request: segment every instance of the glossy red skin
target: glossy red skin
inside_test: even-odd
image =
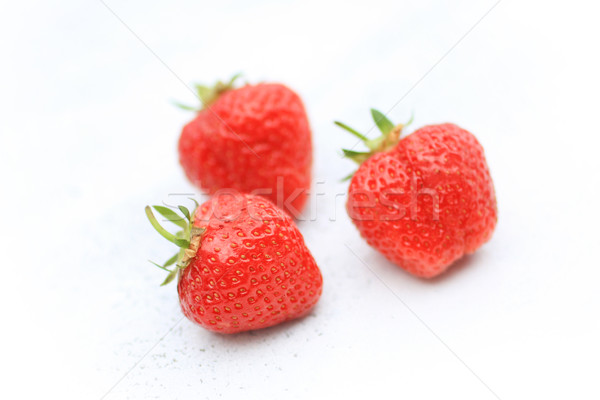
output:
[[[232,333],[263,328],[306,315],[317,302],[322,292],[322,276],[314,259],[304,243],[304,239],[291,218],[264,198],[250,195],[239,195],[235,197],[225,196],[214,198],[201,205],[196,211],[194,225],[205,229],[200,248],[193,260],[180,274],[178,289],[181,307],[187,318],[212,331],[223,333]]]
[[[350,183],[347,210],[362,237],[389,260],[416,276],[427,278],[435,277],[443,272],[455,261],[465,254],[472,253],[491,238],[497,219],[497,208],[494,188],[482,147],[471,133],[453,124],[443,124],[423,127],[399,141],[398,145],[390,151],[373,155],[360,166]]]
[[[248,194],[258,189],[262,191],[253,194],[262,195],[297,218],[307,200],[311,182],[312,146],[309,122],[302,102],[298,95],[282,84],[266,84],[249,85],[223,93],[210,107],[199,112],[195,118],[184,127],[179,142],[179,152],[180,162],[187,176],[192,183],[212,194],[223,188],[231,188]],[[301,192],[299,196],[293,198],[294,191]],[[281,188],[278,195],[278,178]],[[288,205],[284,202],[292,198]]]

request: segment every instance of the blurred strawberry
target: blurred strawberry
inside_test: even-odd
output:
[[[179,142],[179,154],[180,162],[187,176],[192,183],[211,194],[225,188],[264,196],[293,216],[298,217],[305,206],[311,182],[312,150],[310,127],[304,107],[298,95],[284,85],[273,83],[247,84],[239,88],[233,88],[235,77],[228,83],[217,83],[213,88],[197,85],[198,95],[203,103],[203,108],[197,111],[196,117],[184,127]]]

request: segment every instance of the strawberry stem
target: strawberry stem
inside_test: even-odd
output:
[[[150,222],[157,232],[163,236],[166,239],[173,243],[179,247],[185,247],[189,246],[189,242],[185,240],[176,238],[177,237],[166,230],[161,226],[152,212],[150,207],[146,205],[145,211],[148,218]],[[156,209],[157,206],[153,207]]]
[[[370,140],[365,136],[354,129],[343,123],[338,121],[334,121],[335,124],[340,127],[344,129],[358,138],[362,141],[366,142]]]
[[[342,149],[343,153],[345,157],[350,159],[360,165],[361,164],[369,158],[372,154],[369,152],[359,152],[347,149]]]
[[[179,268],[174,268],[176,269],[171,270],[164,281],[162,282],[160,286],[164,286],[173,281],[177,275],[179,271]]]
[[[153,206],[154,209],[161,215],[167,219],[167,220],[184,229],[187,225],[186,221],[180,216],[170,209],[166,207],[162,206]]]
[[[179,209],[184,215],[188,221],[189,222],[191,222],[191,218],[189,210],[185,207],[180,205],[181,206],[178,206]]]
[[[149,261],[154,265],[169,273],[161,285],[165,285],[172,281],[177,275],[179,271],[187,267],[196,254],[201,245],[201,241],[204,229],[193,226],[192,216],[199,205],[194,199],[192,199],[197,206],[192,214],[185,206],[178,206],[178,208],[183,215],[183,217],[178,214],[173,210],[163,206],[152,206],[155,210],[169,221],[182,228],[178,233],[172,234],[162,227],[154,215],[150,206],[145,206],[145,212],[148,219],[157,232],[162,236],[179,247],[179,251],[162,265]],[[166,268],[174,264],[176,265],[173,269]]]
[[[384,114],[377,110],[372,108],[371,110],[372,117],[375,123],[381,132],[384,137],[389,134],[395,126]]]
[[[403,128],[412,122],[413,118],[412,115],[410,121],[406,124],[401,124],[395,125],[389,120],[385,114],[375,109],[370,109],[373,120],[380,131],[381,135],[371,140],[365,135],[343,123],[335,120],[334,124],[340,127],[359,139],[370,150],[366,152],[361,152],[348,149],[342,149],[344,156],[360,165],[369,158],[376,153],[386,151],[392,148],[398,144]],[[342,180],[350,179],[353,174],[350,174]]]
[[[198,112],[208,107],[218,99],[220,95],[229,90],[234,89],[235,81],[243,74],[237,73],[227,82],[218,81],[212,86],[208,86],[201,84],[195,84],[194,86],[197,96],[201,103],[199,107],[194,107],[176,102],[172,103],[177,107],[187,111],[194,111]]]
[[[167,267],[174,264],[177,261],[178,257],[178,253],[177,253],[168,260],[163,264],[163,267]]]
[[[165,271],[170,272],[172,272],[167,268],[165,267],[160,265],[157,263],[150,260],[147,260],[151,263],[157,267]]]

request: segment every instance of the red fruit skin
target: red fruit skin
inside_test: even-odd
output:
[[[263,83],[226,91],[207,109],[200,111],[194,119],[184,127],[179,142],[179,154],[180,162],[187,176],[192,183],[212,194],[221,189],[234,189],[238,191],[263,195],[293,216],[298,217],[306,202],[311,182],[312,150],[311,134],[308,120],[302,101],[296,93],[281,84]]]
[[[497,207],[494,187],[481,145],[471,133],[453,124],[443,124],[423,127],[399,141],[398,145],[389,151],[375,154],[361,165],[350,183],[347,210],[362,237],[389,260],[414,275],[425,278],[432,278],[442,273],[455,261],[464,255],[472,253],[491,238],[497,221]]]
[[[264,328],[289,320],[301,317],[308,313],[317,302],[322,292],[322,275],[301,234],[290,217],[266,199],[252,195],[240,194],[236,196],[224,196],[216,197],[199,206],[195,214],[194,226],[205,228],[200,248],[191,262],[180,274],[178,289],[181,307],[186,317],[209,330],[222,333],[231,333]]]

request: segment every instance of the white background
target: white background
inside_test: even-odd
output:
[[[598,234],[600,72],[598,9],[595,2],[502,1],[494,8],[495,1],[404,1],[334,2],[312,1],[208,2],[186,1],[155,2],[106,0],[109,7],[164,62],[165,66],[99,1],[2,1],[0,21],[0,133],[2,304],[1,398],[121,399],[126,398],[329,398],[333,396],[388,397],[412,399],[470,399],[599,398],[600,351]],[[308,318],[262,331],[223,337],[210,333],[182,318],[174,286],[160,288],[164,274],[146,261],[167,259],[173,249],[152,230],[143,213],[144,205],[171,201],[175,193],[197,193],[186,181],[177,162],[176,144],[181,128],[193,115],[174,108],[169,101],[196,102],[184,84],[227,78],[241,70],[249,82],[280,80],[296,90],[304,99],[312,125],[315,145],[314,180],[323,192],[311,219],[298,224],[325,277],[324,294]],[[413,129],[429,123],[454,122],[474,132],[485,148],[498,196],[499,222],[492,241],[434,281],[417,280],[383,259],[361,239],[343,210],[344,184],[339,182],[354,166],[339,156],[339,147],[353,145],[355,140],[331,123],[337,118],[365,132],[371,128],[369,106],[388,111],[392,121],[403,122],[415,111]]]

